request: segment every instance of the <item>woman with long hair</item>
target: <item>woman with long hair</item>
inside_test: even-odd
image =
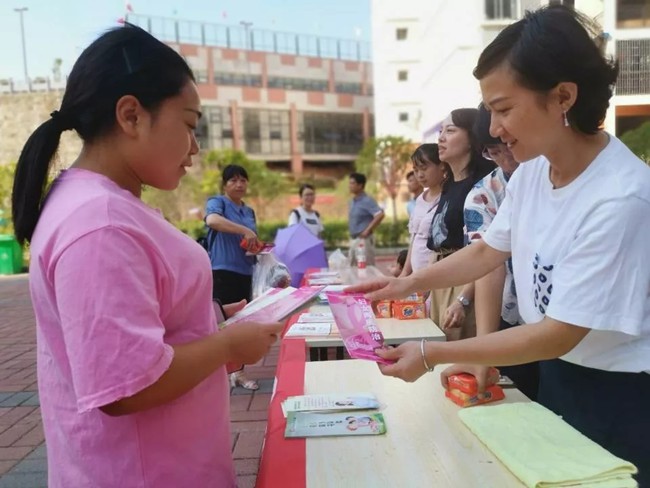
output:
[[[466,197],[472,187],[495,167],[493,163],[483,158],[481,148],[474,135],[473,129],[479,110],[471,108],[460,108],[452,111],[443,122],[438,142],[439,159],[447,163],[451,171],[451,176],[444,184],[441,196],[431,223],[428,248],[434,252],[434,262],[447,257],[465,246],[464,218],[464,205]],[[475,322],[472,303],[475,286],[471,283],[466,285],[433,290],[431,296],[431,317],[443,330],[449,341],[475,336]]]
[[[106,32],[83,51],[71,71],[61,105],[28,139],[19,158],[13,189],[13,217],[18,241],[30,241],[31,260],[29,282],[37,326],[37,362],[39,395],[47,448],[49,487],[235,487],[236,477],[230,450],[229,391],[225,366],[226,362],[255,363],[267,352],[283,325],[246,323],[219,332],[211,294],[211,277],[208,256],[200,245],[167,222],[160,213],[144,204],[140,198],[143,184],[168,191],[176,188],[199,149],[194,132],[201,114],[200,100],[192,72],[181,56],[140,28],[128,25]],[[65,130],[75,130],[84,142],[80,155],[44,193],[47,175],[61,136]],[[225,305],[226,315],[238,308]]]

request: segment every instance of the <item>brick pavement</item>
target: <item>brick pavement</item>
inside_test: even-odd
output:
[[[43,431],[41,421],[36,379],[35,322],[29,295],[27,275],[0,276],[0,488],[39,488],[47,486],[47,463]],[[255,484],[267,418],[267,414],[280,347],[276,344],[266,356],[255,365],[246,367],[248,377],[259,380],[260,388],[257,392],[250,392],[240,387],[231,390],[231,445],[240,488],[253,488]],[[377,257],[378,267],[384,271],[395,259],[394,255]]]

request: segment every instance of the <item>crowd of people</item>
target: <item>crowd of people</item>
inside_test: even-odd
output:
[[[142,185],[172,191],[199,150],[194,131],[202,112],[193,72],[179,54],[138,27],[127,25],[103,34],[83,51],[70,74],[61,107],[30,136],[18,161],[12,201],[16,238],[31,245],[30,289],[37,322],[39,391],[48,453],[49,487],[175,486],[234,487],[237,481],[230,451],[228,364],[253,364],[267,353],[284,324],[243,323],[220,330],[217,321],[238,311],[251,297],[252,255],[258,244],[255,213],[244,201],[249,181],[245,169],[232,165],[222,170],[222,194],[206,202],[209,254],[140,200]],[[376,353],[395,363],[379,366],[382,373],[412,382],[440,363],[458,363],[442,373],[443,382],[451,373],[470,372],[484,389],[489,365],[503,368],[524,391],[605,448],[638,466],[640,486],[650,486],[650,461],[645,450],[650,431],[650,265],[643,230],[650,214],[650,170],[614,136],[601,129],[617,74],[616,65],[605,58],[589,33],[588,22],[571,9],[554,6],[531,12],[504,29],[482,53],[473,75],[481,82],[482,106],[453,110],[443,122],[437,144],[423,144],[413,153],[409,231],[411,236],[398,276],[371,281],[352,288],[374,299],[400,298],[415,292],[427,293],[431,317],[447,332],[447,343],[408,343]],[[351,261],[355,264],[360,241],[364,243],[366,263],[374,263],[374,233],[385,213],[365,191],[366,176],[354,172],[349,178],[351,198],[349,216]],[[45,191],[46,176],[63,131],[75,130],[84,142],[80,155]],[[323,229],[312,185],[300,187],[301,205],[287,217],[319,236]],[[237,370],[230,383],[253,389],[259,386]]]

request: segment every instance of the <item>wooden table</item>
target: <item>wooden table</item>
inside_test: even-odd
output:
[[[382,405],[382,411],[387,424],[387,434],[382,436],[318,438],[311,438],[306,440],[306,479],[308,488],[357,486],[362,487],[416,487],[461,488],[492,487],[507,488],[524,486],[461,422],[457,414],[460,408],[444,397],[444,390],[440,384],[439,373],[445,368],[437,367],[435,372],[424,376],[414,383],[406,383],[401,380],[382,376],[375,363],[359,360],[308,362],[305,366],[305,394],[369,392],[375,394]],[[514,389],[507,389],[504,402],[529,401],[522,393]],[[491,408],[487,405],[477,408]]]

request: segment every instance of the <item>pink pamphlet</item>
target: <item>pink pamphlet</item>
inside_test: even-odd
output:
[[[348,294],[341,292],[325,292],[335,321],[346,348],[352,358],[370,360],[385,364],[392,364],[392,362],[379,357],[374,351],[384,347],[384,338],[375,321],[375,317],[370,302],[361,294]]]
[[[246,307],[223,323],[227,326],[244,321],[261,322],[266,323],[283,321],[296,312],[307,306],[316,299],[318,295],[324,288],[323,286],[297,288],[271,289],[250,303]]]

